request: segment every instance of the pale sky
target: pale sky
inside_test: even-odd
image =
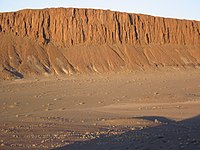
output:
[[[168,17],[172,18],[189,19],[200,20],[200,0],[125,0],[121,1],[111,0],[0,0],[0,12],[4,12],[15,11],[22,9],[32,8],[33,9],[37,9],[55,7],[65,7],[86,8],[90,8],[107,9],[120,11],[125,12],[139,13],[152,15],[157,16]]]

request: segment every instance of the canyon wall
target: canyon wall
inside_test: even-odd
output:
[[[7,74],[18,75],[22,77],[26,74],[41,74],[45,73],[50,74],[61,74],[59,73],[69,74],[87,72],[102,72],[124,70],[132,70],[140,68],[145,69],[149,67],[160,66],[184,66],[189,64],[191,66],[198,66],[200,57],[200,21],[183,20],[164,18],[138,14],[115,12],[107,10],[81,9],[67,8],[51,8],[53,9],[33,10],[23,10],[16,12],[0,13],[0,64],[0,68],[1,76],[7,76]]]

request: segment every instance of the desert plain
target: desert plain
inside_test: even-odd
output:
[[[200,121],[200,77],[198,69],[172,68],[174,69],[159,69],[152,71],[143,71],[100,74],[80,75],[67,77],[61,76],[56,77],[54,76],[46,78],[42,77],[22,79],[18,79],[10,81],[1,80],[0,87],[0,100],[1,104],[0,109],[0,135],[1,149],[63,149],[200,149],[199,129]]]

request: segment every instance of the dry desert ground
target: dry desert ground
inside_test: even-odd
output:
[[[29,78],[9,81],[1,80],[0,83],[0,141],[0,149],[26,150],[27,149],[53,149],[57,150],[94,149],[164,149],[200,149],[200,77],[200,71],[197,69],[179,69],[162,69],[154,71],[137,71],[130,73],[119,73],[80,75],[76,75],[67,77]]]

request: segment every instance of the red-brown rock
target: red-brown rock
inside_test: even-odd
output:
[[[55,9],[31,10],[24,10],[16,12],[0,13],[0,78],[7,78],[14,76],[22,77],[33,74],[67,74],[80,73],[117,71],[124,70],[145,69],[158,66],[199,66],[200,60],[200,22],[198,21],[171,19],[151,16],[117,12],[113,12],[108,10],[78,9],[70,8],[67,9],[61,8]]]

